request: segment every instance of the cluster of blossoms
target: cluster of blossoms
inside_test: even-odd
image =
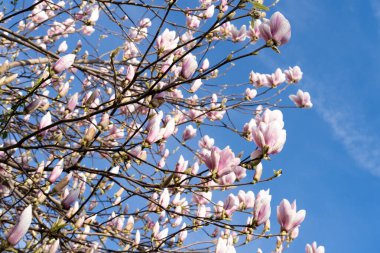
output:
[[[1,251],[29,251],[37,247],[41,252],[108,252],[114,250],[133,252],[194,251],[236,252],[241,237],[247,243],[265,237],[276,238],[274,253],[281,253],[297,237],[306,212],[284,198],[277,208],[278,229],[271,229],[271,190],[259,190],[256,186],[280,176],[279,170],[271,175],[264,167],[264,161],[281,152],[286,141],[283,116],[274,97],[302,80],[302,70],[297,66],[284,71],[278,69],[270,75],[251,72],[243,93],[231,95],[240,85],[231,80],[229,85],[217,85],[218,78],[228,73],[228,64],[242,58],[251,57],[268,48],[276,51],[290,40],[291,28],[288,20],[278,11],[266,20],[266,7],[258,0],[252,2],[203,0],[186,4],[179,1],[130,2],[96,1],[49,1],[36,1],[29,9],[15,3],[14,10],[25,8],[13,14],[1,14],[0,43],[5,55],[0,71],[1,100],[0,131],[0,215],[2,219],[0,234],[5,238],[0,244]],[[291,99],[297,107],[308,108],[312,106],[309,93],[299,90]],[[237,154],[231,137],[252,142],[246,146],[250,155]],[[245,126],[231,120],[238,110],[247,110],[251,113]],[[324,253],[324,247],[314,244],[306,246],[306,253]],[[206,240],[195,244],[188,237],[197,232]],[[214,51],[220,44],[232,48],[231,52]],[[251,53],[243,54],[246,47],[255,47]],[[218,137],[229,145],[217,146]],[[284,89],[277,93],[276,88],[286,82]],[[252,186],[252,190],[245,191],[242,186]],[[144,13],[143,17],[135,18],[135,13]],[[222,60],[213,57],[215,52]],[[268,90],[260,93],[262,86]]]

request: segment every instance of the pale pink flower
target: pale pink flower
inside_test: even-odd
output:
[[[178,237],[179,242],[182,242],[180,243],[184,242],[184,241],[187,237],[188,233],[186,227],[186,223],[183,223],[182,228],[181,226],[181,230],[179,234],[179,239]]]
[[[285,75],[280,68],[277,68],[275,72],[275,73],[272,74],[268,76],[268,80],[271,87],[274,88],[286,81],[286,77]]]
[[[246,26],[244,25],[239,29],[233,25],[231,25],[231,31],[230,29],[232,40],[235,42],[241,42],[245,40],[246,38]]]
[[[32,205],[28,205],[22,212],[16,224],[9,233],[8,232],[7,239],[8,243],[12,245],[16,245],[24,236],[27,232],[31,224],[33,218],[32,209]]]
[[[211,200],[212,196],[212,192],[210,191],[206,192],[194,192],[192,198],[192,202],[193,202],[199,205],[203,205],[208,204]]]
[[[52,124],[51,116],[50,112],[47,112],[42,118],[39,125],[39,129],[42,129]],[[39,134],[42,136],[44,136],[46,134],[47,130],[41,133]]]
[[[135,75],[135,67],[134,67],[131,65],[129,65],[127,69],[127,74],[126,78],[129,82],[132,81]]]
[[[137,230],[135,235],[134,244],[136,246],[138,246],[140,242],[140,234],[139,230]]]
[[[268,154],[275,154],[279,153],[282,149],[285,143],[286,139],[286,130],[283,129],[284,123],[282,119],[282,115],[281,111],[277,110],[271,111],[268,108],[264,113],[261,118],[254,127],[252,131],[253,140],[260,149]]]
[[[90,36],[95,30],[96,29],[92,26],[86,26],[88,25],[84,26],[83,25],[82,33],[87,36]]]
[[[235,155],[229,147],[227,147],[223,150],[221,150],[217,147],[213,147],[210,151],[204,150],[204,152],[199,153],[201,159],[206,165],[209,169],[213,176],[217,179],[224,178],[218,183],[222,184],[226,183],[231,184],[231,180],[235,181],[237,179],[242,179],[245,175],[245,170],[243,167],[239,166],[240,160],[239,158],[235,158]],[[223,178],[225,175],[229,177]],[[233,176],[228,174],[233,173]]]
[[[191,125],[187,125],[185,129],[182,136],[182,140],[185,141],[186,141],[196,136],[197,130],[198,129],[196,129]]]
[[[281,227],[282,232],[283,231],[290,232],[301,224],[305,218],[306,214],[306,210],[301,210],[297,212],[296,207],[296,201],[294,201],[291,205],[287,199],[283,199],[280,204],[277,208],[277,219]]]
[[[250,100],[256,97],[257,93],[257,90],[255,89],[251,89],[247,88],[245,92],[245,98],[248,100]]]
[[[143,27],[147,28],[151,26],[152,24],[151,20],[148,18],[144,18],[139,22],[139,26],[142,27]]]
[[[208,58],[205,58],[207,59],[203,59],[205,60],[203,61],[201,66],[200,71],[204,71],[208,69],[210,65]]]
[[[276,12],[271,16],[270,20],[264,20],[264,22],[260,25],[259,30],[260,28],[260,35],[266,42],[270,40],[272,40],[275,46],[279,46],[285,44],[290,40],[291,34],[291,27],[289,22],[280,12]]]
[[[179,41],[179,37],[176,37],[176,32],[174,31],[170,31],[167,29],[166,28],[162,34],[158,36],[156,41],[157,47],[160,52],[165,53],[174,49],[177,47]]]
[[[75,60],[76,55],[74,54],[68,54],[58,59],[58,61],[54,64],[52,68],[54,71],[54,72],[58,74],[64,72],[62,71],[66,70],[72,66]]]
[[[48,253],[56,253],[58,251],[60,243],[60,240],[59,239],[55,239],[53,243],[50,245]]]
[[[211,5],[204,11],[203,16],[204,18],[208,19],[212,17],[214,15],[215,7],[214,5]]]
[[[53,170],[50,175],[49,180],[50,183],[54,183],[62,173],[63,169],[63,167],[64,159],[61,159],[55,166]]]
[[[64,209],[69,209],[72,204],[77,201],[80,192],[80,188],[76,188],[76,189],[71,190],[64,200],[61,203]]]
[[[254,213],[253,211],[255,225],[259,226],[260,225],[264,223],[269,219],[271,212],[271,208],[270,204],[272,196],[269,193],[269,189],[265,191],[264,190],[260,190],[256,197],[254,207]]]
[[[201,138],[201,139],[198,143],[199,147],[202,148],[206,149],[211,150],[211,149],[214,145],[215,140],[212,138],[211,138],[207,135],[205,135],[205,136]]]
[[[91,9],[90,12],[91,10],[90,16],[88,20],[91,23],[96,23],[94,22],[98,21],[99,17],[99,7],[98,5],[94,5]]]
[[[296,95],[290,95],[289,97],[294,103],[297,107],[304,108],[311,108],[313,105],[311,101],[311,98],[309,92],[303,92],[303,91],[299,89]]]
[[[288,83],[297,83],[302,79],[303,73],[298,65],[294,67],[289,67],[289,69],[284,71]]]
[[[198,66],[198,64],[196,60],[196,56],[195,56],[190,53],[183,58],[181,72],[181,76],[186,79],[190,79],[192,77],[196,70]]]
[[[58,48],[58,52],[61,53],[66,52],[68,48],[67,42],[65,41],[64,41],[61,43],[60,44]]]
[[[251,23],[247,32],[247,37],[252,41],[250,42],[255,42],[259,39],[260,35],[260,31],[259,27],[261,24],[261,20],[257,19],[258,20],[255,20],[253,24]]]
[[[187,27],[194,29],[198,28],[200,24],[200,21],[198,17],[196,16],[188,15],[186,18],[186,23]]]
[[[188,91],[192,93],[193,93],[197,91],[201,86],[202,84],[202,80],[200,79],[196,79],[191,86],[190,90]]]
[[[79,95],[77,91],[73,96],[71,96],[67,104],[67,107],[66,107],[68,111],[73,112],[76,107],[78,103],[78,97]]]
[[[253,192],[251,191],[245,192],[241,190],[238,192],[239,204],[239,209],[242,210],[253,208],[255,203],[255,196]]]
[[[318,243],[314,242],[311,244],[313,245],[307,244],[305,249],[306,253],[325,253],[325,249],[324,246],[318,246],[317,248],[317,244]]]
[[[227,217],[231,217],[234,212],[238,209],[239,205],[239,198],[236,196],[232,194],[229,194],[226,200],[225,199],[224,205],[223,207],[227,216]]]
[[[170,196],[169,192],[167,188],[166,188],[162,191],[159,201],[160,206],[165,209],[166,208],[167,208],[170,202]]]

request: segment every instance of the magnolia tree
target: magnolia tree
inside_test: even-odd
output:
[[[308,108],[312,106],[309,93],[300,90],[293,96],[286,89],[295,85],[303,78],[299,66],[263,74],[254,71],[246,73],[236,68],[242,58],[254,58],[265,49],[276,54],[291,38],[291,24],[276,8],[277,1],[248,0],[154,1],[137,0],[59,1],[55,0],[19,1],[4,3],[0,15],[0,98],[1,104],[0,127],[0,220],[1,250],[11,252],[204,252],[233,253],[248,243],[251,251],[263,252],[255,242],[263,239],[272,244],[273,253],[283,252],[297,236],[306,212],[297,208],[295,201],[283,200],[279,203],[271,203],[272,192],[260,185],[281,176],[282,170],[263,169],[283,149],[286,139],[283,116],[279,108],[290,107]],[[314,243],[306,245],[306,253],[324,253],[324,248]],[[225,143],[245,142],[245,150],[234,150]],[[271,213],[277,216],[277,225],[271,224]],[[281,103],[283,96],[291,99]]]

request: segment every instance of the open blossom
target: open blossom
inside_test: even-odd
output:
[[[58,59],[58,61],[54,64],[52,68],[54,71],[54,72],[58,74],[64,72],[62,71],[66,70],[72,66],[75,60],[76,55],[74,54],[68,54]]]
[[[234,212],[238,209],[239,205],[239,199],[238,197],[233,195],[234,194],[229,194],[227,198],[224,203],[223,208],[225,211],[225,215],[226,213],[227,217],[231,217]]]
[[[290,232],[301,224],[305,218],[306,212],[305,210],[296,211],[296,201],[294,201],[291,205],[287,199],[283,199],[280,204],[277,208],[277,219],[281,227],[282,232],[283,231]]]
[[[225,149],[221,150],[217,147],[213,147],[210,151],[205,150],[199,154],[201,159],[206,165],[209,169],[213,176],[217,179],[220,184],[225,185],[229,185],[233,183],[236,179],[240,180],[246,176],[245,168],[239,166],[240,162],[240,159],[235,157],[235,155],[228,146]]]
[[[305,249],[306,253],[325,253],[325,249],[324,246],[318,246],[317,248],[317,243],[315,241],[310,245],[311,244],[307,244]]]
[[[16,245],[24,236],[27,232],[31,224],[33,216],[32,211],[32,205],[29,205],[29,206],[25,208],[19,217],[18,221],[16,224],[12,229],[7,236],[7,241],[12,245]]]
[[[245,40],[246,38],[246,26],[244,25],[239,29],[233,25],[231,25],[231,36],[233,41],[236,42],[241,42]]]
[[[179,41],[179,37],[176,36],[176,32],[174,31],[170,31],[166,28],[162,34],[158,36],[156,41],[158,50],[162,52],[163,53],[165,53],[174,49],[177,47]]]
[[[182,136],[183,141],[186,141],[194,137],[195,137],[197,130],[198,129],[195,129],[192,125],[188,125],[185,129]]]
[[[283,129],[284,124],[283,119],[282,112],[278,110],[270,111],[272,110],[267,109],[263,114],[261,118],[253,128],[252,133],[253,139],[256,144],[260,149],[268,154],[275,154],[279,153],[282,149],[285,143],[286,139],[286,130]]]
[[[269,41],[272,40],[274,44],[274,45],[279,46],[285,44],[290,40],[291,34],[291,27],[289,22],[280,12],[276,12],[271,16],[270,20],[267,19],[263,21],[259,28],[260,30],[260,35],[265,41]]]
[[[297,107],[304,108],[311,108],[313,105],[311,101],[311,98],[309,92],[303,92],[302,90],[298,90],[296,95],[290,95],[289,97],[294,103]]]
[[[268,76],[268,80],[271,87],[274,88],[286,81],[286,77],[285,75],[280,68],[277,68],[275,72],[272,74]]]
[[[289,67],[289,69],[284,71],[288,83],[297,83],[302,79],[303,73],[298,65],[294,67]]]
[[[71,190],[64,200],[61,202],[62,206],[66,209],[69,209],[72,204],[78,199],[80,191],[80,190],[79,186],[78,188]]]

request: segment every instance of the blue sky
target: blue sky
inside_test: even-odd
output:
[[[305,244],[315,240],[326,247],[326,252],[373,252],[378,241],[377,230],[380,226],[380,197],[376,194],[380,192],[380,135],[378,130],[380,126],[380,114],[377,108],[380,89],[380,72],[378,67],[380,63],[380,2],[376,1],[343,0],[339,1],[323,0],[294,1],[290,0],[280,2],[276,9],[282,12],[291,21],[293,37],[289,44],[281,48],[282,55],[275,55],[268,50],[261,56],[270,59],[266,61],[268,69],[273,69],[277,66],[285,67],[299,64],[304,71],[304,80],[298,88],[310,91],[313,99],[314,106],[312,110],[284,110],[285,121],[288,137],[285,149],[267,167],[281,166],[285,173],[278,181],[269,185],[274,198],[273,209],[282,198],[297,199],[298,206],[307,210],[307,217],[301,228],[300,236],[291,246],[287,252],[304,252]]]

